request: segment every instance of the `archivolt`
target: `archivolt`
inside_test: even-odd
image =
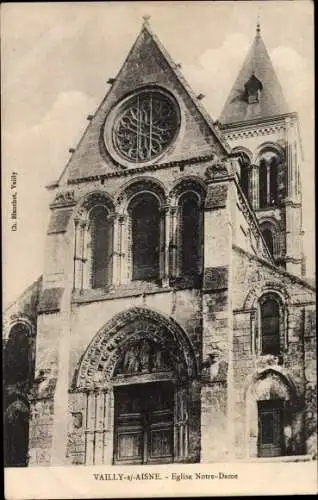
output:
[[[279,366],[274,366],[276,368],[268,367],[258,371],[249,378],[245,387],[245,398],[249,399],[252,398],[256,400],[273,399],[282,399],[296,402],[297,395],[297,389],[291,377]]]
[[[166,194],[164,186],[161,182],[154,178],[147,176],[136,178],[123,185],[116,197],[116,206],[122,205],[123,210],[125,211],[130,201],[133,197],[139,193],[146,191],[151,193],[155,195],[158,199],[161,206],[165,205],[166,201]]]
[[[234,148],[233,148],[231,152],[233,154],[245,153],[248,156],[250,163],[252,159],[252,152],[247,148],[242,146],[238,146]]]
[[[283,161],[285,157],[284,150],[279,144],[272,142],[265,142],[258,146],[258,147],[254,153],[252,160],[253,164],[258,164],[259,159],[262,154],[267,151],[271,151],[277,153],[281,160],[282,161]]]
[[[288,304],[290,299],[289,295],[285,286],[280,282],[273,281],[275,282],[267,282],[258,284],[249,291],[246,297],[244,302],[243,309],[254,309],[259,298],[263,295],[271,292],[275,293],[280,297],[283,304]]]
[[[74,378],[73,389],[90,389],[98,385],[102,386],[111,379],[118,360],[130,344],[142,339],[148,339],[169,350],[174,361],[177,374],[182,377],[195,378],[198,372],[197,365],[192,345],[187,335],[175,321],[155,311],[144,308],[135,307],[117,315],[101,328],[88,347],[81,360]]]
[[[205,198],[206,192],[206,185],[200,177],[196,176],[187,176],[177,181],[169,193],[169,201],[170,203],[174,201],[176,203],[177,198],[183,194],[183,193],[188,191],[192,191],[198,194],[200,198],[201,203],[203,203]]]
[[[78,218],[83,220],[88,219],[89,214],[90,210],[96,206],[101,205],[107,208],[108,212],[110,213],[114,212],[114,204],[113,200],[109,194],[103,191],[96,190],[89,193],[84,196],[79,202],[77,206],[74,211],[74,219]]]

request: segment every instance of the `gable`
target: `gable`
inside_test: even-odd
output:
[[[228,147],[214,127],[213,122],[191,91],[178,69],[148,26],[144,26],[114,82],[111,88],[90,122],[80,142],[71,157],[61,177],[61,182],[92,176],[105,174],[123,168],[123,163],[118,161],[116,157],[110,154],[111,133],[104,133],[104,126],[109,114],[121,100],[126,98],[138,89],[157,88],[167,92],[177,101],[180,111],[180,127],[175,139],[160,156],[151,163],[158,164],[182,160],[212,153],[212,148],[222,154],[229,151]],[[106,134],[106,145],[104,138]]]
[[[234,282],[232,301],[233,309],[243,309],[245,306],[248,310],[251,306],[249,297],[259,297],[263,291],[268,289],[275,290],[282,294],[290,296],[291,303],[308,304],[312,304],[315,300],[315,288],[309,284],[306,280],[291,274],[284,269],[273,265],[262,258],[240,248],[234,245],[232,250],[233,274],[233,284]]]

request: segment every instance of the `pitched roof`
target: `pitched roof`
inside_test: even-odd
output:
[[[289,112],[287,103],[284,96],[282,88],[279,81],[267,50],[260,33],[260,27],[257,25],[256,35],[249,51],[223,109],[219,119],[221,124],[225,124],[243,121],[258,118],[262,118],[284,114]],[[258,102],[248,103],[249,82],[253,76],[261,83],[260,92]]]
[[[225,149],[229,148],[227,149],[229,153],[230,149],[224,138],[215,125],[213,120],[207,111],[201,103],[189,84],[188,83],[179,69],[179,65],[175,64],[172,58],[150,26],[150,25],[147,21],[143,26],[141,33],[145,31],[149,37],[150,36],[159,49],[174,73],[185,90],[192,100],[195,107],[197,109],[208,125],[210,129],[220,142]]]
[[[179,95],[184,103],[185,120],[188,124],[185,133],[178,143],[174,152],[169,151],[161,158],[162,162],[169,160],[181,160],[192,155],[191,147],[198,156],[208,154],[214,146],[222,153],[230,153],[230,148],[211,118],[187,83],[182,74],[162,44],[152,30],[148,22],[145,22],[137,38],[112,84],[110,89],[95,113],[60,177],[57,184],[76,179],[91,176],[108,174],[121,168],[101,144],[101,130],[110,111],[117,103],[131,92],[142,86],[156,84],[161,85]],[[182,147],[181,140],[188,144],[188,148]],[[53,187],[57,187],[54,183]]]

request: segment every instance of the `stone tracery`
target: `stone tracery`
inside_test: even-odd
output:
[[[163,94],[156,92],[147,92],[133,97],[126,108],[117,119],[114,128],[114,138],[117,149],[124,158],[129,160],[142,162],[151,160],[164,151],[174,137],[178,124],[178,118],[175,108]]]

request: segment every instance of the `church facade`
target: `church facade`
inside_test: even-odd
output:
[[[88,127],[57,182],[48,187],[52,192],[43,275],[6,310],[4,323],[5,457],[7,466],[189,463],[304,456],[316,455],[316,374],[315,287],[306,279],[302,237],[301,146],[297,114],[289,110],[261,35],[259,25],[251,48],[217,123],[213,122],[146,20],[117,77],[109,80],[110,89],[94,115],[88,117]]]

